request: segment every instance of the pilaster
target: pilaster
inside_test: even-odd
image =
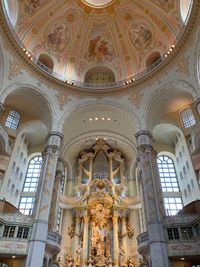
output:
[[[26,267],[42,267],[45,249],[46,242],[48,233],[48,223],[50,212],[52,196],[54,185],[58,158],[60,154],[60,149],[61,143],[63,136],[60,132],[50,132],[46,139],[46,146],[43,153],[43,160],[40,178],[39,182],[38,189],[34,211],[35,222],[34,223],[31,237],[29,247],[26,263]]]

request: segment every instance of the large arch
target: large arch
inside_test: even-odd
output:
[[[110,100],[98,100],[98,105],[96,100],[90,100],[92,101],[88,101],[75,105],[77,106],[73,106],[69,107],[67,111],[63,114],[58,123],[58,130],[62,132],[65,121],[71,116],[77,112],[85,109],[86,108],[90,109],[91,111],[95,111],[96,107],[101,107],[102,111],[103,110],[110,107],[113,111],[116,110],[120,111],[125,114],[125,116],[130,118],[132,122],[131,121],[131,125],[134,125],[135,129],[135,130],[137,133],[140,129],[141,131],[141,123],[139,119],[135,113],[134,114],[133,110],[128,107],[112,101]],[[134,133],[133,131],[133,135],[134,137]]]
[[[11,106],[17,108],[25,114],[30,117],[31,120],[40,119],[46,126],[49,132],[53,129],[55,122],[55,112],[53,106],[53,104],[50,99],[47,95],[36,87],[35,87],[28,85],[23,85],[19,86],[18,84],[11,84],[13,85],[7,87],[2,93],[0,97],[0,101],[5,105]]]
[[[14,29],[17,24],[18,17],[19,13],[18,1],[16,0],[8,1],[10,0],[3,0],[6,12],[11,24]]]
[[[173,124],[179,126],[178,114],[174,114],[176,112],[185,106],[193,103],[198,96],[197,90],[189,83],[185,81],[179,81],[175,81],[164,85],[158,88],[152,95],[146,105],[145,110],[145,115],[144,120],[146,128],[151,131],[158,123],[168,122]],[[176,118],[172,116],[176,116]]]

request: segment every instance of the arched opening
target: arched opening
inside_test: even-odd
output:
[[[157,51],[152,53],[147,57],[146,64],[146,66],[147,68],[151,66],[152,65],[157,64],[155,63],[159,64],[161,61],[161,57],[160,52]]]
[[[51,57],[45,54],[40,54],[39,59],[38,57],[39,63],[39,65],[42,67],[46,67],[50,70],[53,71],[54,65],[54,63]],[[40,64],[41,63],[43,64]]]
[[[184,1],[180,1],[180,8],[181,16],[183,23],[184,23],[188,22],[186,20],[188,15],[189,9],[190,11],[190,6],[192,2],[191,0],[182,0]]]
[[[95,67],[91,69],[85,74],[84,82],[87,83],[95,83],[100,84],[111,83],[115,82],[115,76],[114,72],[110,69],[106,67]]]
[[[15,28],[17,22],[18,14],[18,4],[16,0],[8,1],[9,0],[4,0],[4,3],[7,15],[9,19],[11,24],[12,24],[13,28]]]

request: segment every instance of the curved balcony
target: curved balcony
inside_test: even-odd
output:
[[[48,249],[58,253],[60,251],[61,237],[58,233],[49,231],[48,233],[47,242],[46,240],[47,247]]]
[[[87,83],[73,80],[66,76],[56,72],[50,69],[31,54],[26,48],[17,35],[8,17],[4,3],[4,1],[1,1],[0,15],[1,19],[2,27],[7,36],[10,31],[11,35],[8,38],[10,42],[14,45],[15,43],[15,49],[22,57],[26,63],[30,65],[32,69],[35,69],[37,73],[42,75],[46,77],[51,81],[58,85],[66,87],[66,86],[75,88],[92,89],[97,89],[104,90],[121,88],[126,87],[132,84],[136,85],[145,79],[152,77],[154,72],[163,69],[164,65],[168,64],[171,54],[175,55],[174,51],[177,50],[176,47],[181,47],[180,40],[182,45],[185,43],[186,39],[191,31],[191,25],[193,25],[195,21],[197,14],[199,3],[191,1],[190,8],[185,21],[185,25],[182,27],[173,44],[166,53],[161,56],[158,60],[148,67],[143,71],[132,76],[124,80],[119,81],[110,83]],[[184,33],[188,30],[184,39]],[[163,68],[160,68],[162,64]],[[45,76],[48,75],[49,77]]]
[[[137,237],[138,245],[138,252],[142,255],[147,254],[149,250],[149,237],[148,232],[145,232],[141,234]]]

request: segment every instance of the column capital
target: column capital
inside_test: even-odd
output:
[[[59,156],[59,155],[61,151],[60,146],[56,145],[47,145],[42,153],[42,157],[45,158],[47,154],[55,155]]]
[[[55,131],[50,131],[47,135],[45,142],[46,140],[46,144],[55,144],[60,145],[61,140],[62,142],[63,137],[64,137],[62,133]]]
[[[84,215],[83,217],[84,223],[88,224],[87,223],[89,222],[90,218],[88,215]]]
[[[149,131],[145,130],[144,130],[137,132],[135,135],[138,145],[153,145],[154,140],[152,135]]]

